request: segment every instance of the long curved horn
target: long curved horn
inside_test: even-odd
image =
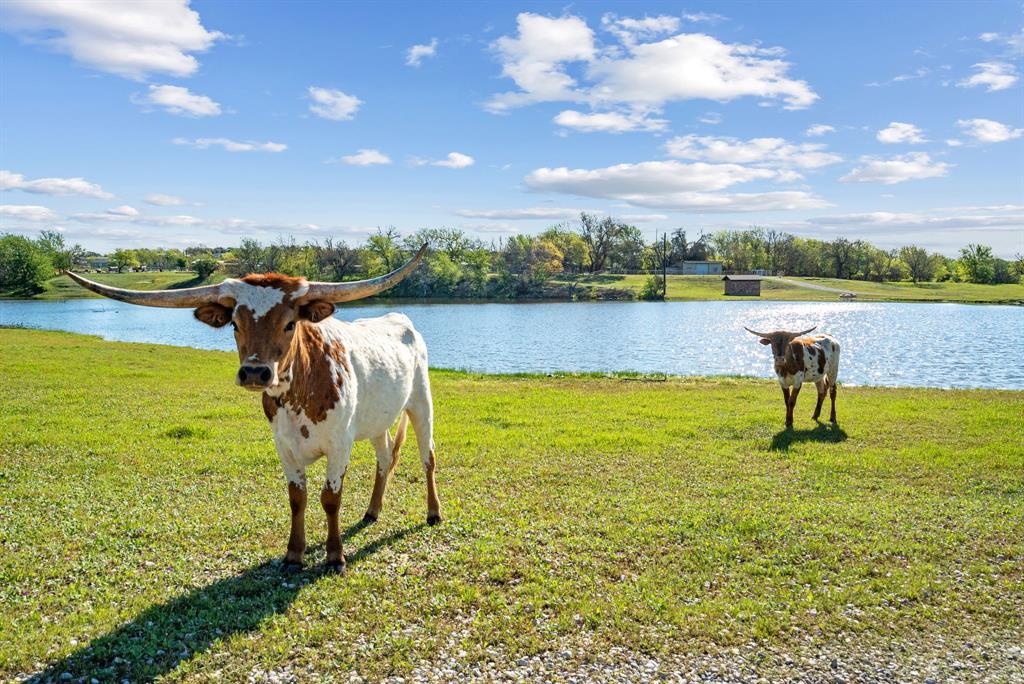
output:
[[[743,326],[745,330],[755,335],[765,338],[771,337],[771,333],[765,333],[757,332],[748,328],[745,326]]]
[[[134,304],[146,306],[172,308],[193,308],[216,301],[220,298],[220,285],[206,285],[197,287],[172,290],[159,290],[147,291],[131,290],[114,287],[89,280],[66,269],[64,273],[83,287],[105,297]]]
[[[810,332],[816,329],[818,327],[816,326],[798,333],[787,333],[796,336],[797,337],[801,336]]]
[[[390,288],[396,285],[408,276],[417,266],[426,252],[428,245],[424,244],[413,258],[403,266],[385,275],[370,279],[350,282],[313,282],[309,284],[309,289],[302,299],[307,300],[322,300],[337,303],[351,301],[371,296]]]

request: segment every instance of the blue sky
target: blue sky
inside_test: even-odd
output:
[[[421,227],[455,226],[488,240],[517,233],[534,234],[583,210],[619,215],[648,234],[680,227],[695,231],[763,225],[807,236],[864,238],[886,248],[913,243],[951,254],[970,241],[990,244],[1003,257],[1024,251],[1024,103],[1021,76],[1024,30],[1020,3],[672,3],[287,3],[151,2],[127,10],[123,2],[7,0],[0,16],[0,230],[29,233],[54,226],[85,247],[225,245],[249,235],[267,242],[289,234],[300,241],[333,237],[358,242],[382,225],[408,232]]]

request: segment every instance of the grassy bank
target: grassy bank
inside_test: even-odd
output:
[[[288,526],[287,494],[258,398],[233,387],[234,354],[108,342],[64,333],[0,329],[0,545],[0,680],[32,672],[86,674],[105,680],[243,680],[249,676],[345,679],[350,668],[370,678],[426,672],[452,680],[509,669],[529,672],[549,661],[574,672],[599,660],[657,662],[656,671],[727,661],[741,673],[777,679],[820,671],[822,681],[860,656],[890,664],[902,682],[925,676],[969,680],[982,671],[1004,682],[1020,665],[1014,654],[1024,609],[1024,392],[839,388],[840,428],[814,426],[811,395],[802,396],[795,431],[784,432],[778,388],[770,382],[725,379],[651,382],[593,378],[498,377],[434,371],[442,526],[426,528],[423,474],[409,443],[376,526],[357,527],[370,495],[374,462],[367,444],[357,446],[342,498],[349,571],[344,577],[322,575],[324,520],[313,495],[307,519],[311,567],[298,576],[280,574]],[[312,469],[311,483],[323,478],[323,462]]]
[[[997,285],[983,285],[967,283],[879,283],[822,278],[790,278],[789,280],[856,292],[860,301],[954,302],[975,303],[1024,303],[1024,285],[1017,284]],[[792,283],[774,280],[763,280],[761,298],[726,296],[719,276],[668,276],[668,300],[675,301],[738,300],[799,301],[837,301],[839,293],[802,287]],[[88,274],[90,279],[124,288],[145,290],[190,287],[210,282],[218,282],[224,278],[223,274],[216,274],[206,281],[199,281],[195,274],[186,272],[147,272],[115,274]],[[649,276],[600,274],[592,276],[585,275],[573,280],[561,277],[551,280],[552,285],[566,285],[572,282],[598,288],[627,289],[639,294]],[[79,286],[64,275],[46,281],[45,290],[34,299],[66,299],[98,296]]]
[[[976,303],[1024,303],[1024,285],[1016,284],[990,285],[945,282],[939,283],[883,283],[823,278],[794,278],[788,280],[858,293],[857,301],[953,302]],[[747,297],[725,296],[721,276],[668,276],[667,298],[671,301],[738,300],[799,301],[837,301],[840,293],[803,287],[793,283],[770,279],[763,280],[761,297]],[[622,275],[602,274],[591,276],[582,276],[575,282],[602,287],[630,289],[639,295],[649,277],[645,275]],[[558,278],[553,282],[568,283],[568,279]]]

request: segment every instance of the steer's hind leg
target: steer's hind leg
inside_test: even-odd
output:
[[[830,393],[831,405],[830,422],[834,424],[838,423],[837,422],[836,407],[836,400],[837,388],[834,380],[830,385]]]
[[[432,435],[433,429],[433,415],[428,393],[427,402],[422,402],[414,408],[410,407],[408,411],[417,438],[417,442],[424,469],[427,489],[427,521],[430,526],[441,522],[440,505],[436,489],[435,474],[436,460]]]
[[[828,386],[827,380],[824,378],[815,383],[817,390],[817,400],[816,407],[813,414],[812,419],[816,421],[818,420],[820,415],[822,406],[825,398]]]
[[[408,417],[404,412],[400,419],[394,440],[392,440],[387,432],[371,441],[376,452],[377,466],[373,491],[368,509],[362,520],[366,525],[377,521],[382,508],[383,499],[390,477],[398,463],[400,450],[405,438]]]

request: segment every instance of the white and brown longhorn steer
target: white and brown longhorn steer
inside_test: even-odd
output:
[[[235,380],[242,388],[262,392],[263,409],[273,429],[274,442],[287,479],[292,518],[286,560],[290,570],[301,566],[305,549],[306,467],[324,455],[327,459],[326,479],[320,499],[328,521],[327,569],[342,572],[345,566],[338,518],[342,486],[355,440],[370,440],[377,456],[376,480],[364,522],[374,522],[380,513],[385,489],[398,458],[409,421],[416,432],[427,485],[427,522],[432,525],[441,520],[434,475],[433,412],[425,342],[406,316],[394,313],[382,317],[344,322],[332,317],[335,303],[363,298],[392,287],[414,270],[426,249],[425,245],[410,263],[383,277],[358,282],[317,283],[278,274],[257,274],[197,288],[162,291],[132,291],[106,286],[69,273],[76,282],[103,296],[136,304],[164,307],[195,307],[194,317],[214,328],[232,324],[241,365]],[[394,439],[388,431],[397,419],[399,423]]]
[[[763,333],[744,328],[749,332],[760,337],[760,344],[771,345],[774,358],[774,369],[780,383],[786,406],[786,427],[793,427],[793,410],[803,382],[814,382],[818,392],[817,403],[812,419],[818,420],[826,393],[830,393],[831,405],[830,422],[837,423],[835,403],[836,399],[840,349],[839,343],[832,337],[826,334],[803,337],[817,328],[816,327],[797,333],[782,331]]]

